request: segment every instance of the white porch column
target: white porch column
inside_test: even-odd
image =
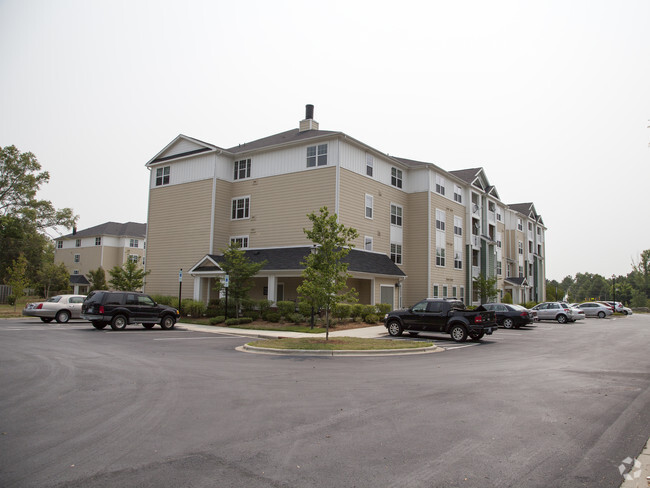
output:
[[[277,297],[277,277],[273,275],[268,277],[267,286],[268,291],[267,298],[270,301],[274,304],[276,303]]]
[[[198,302],[201,298],[201,277],[199,276],[195,276],[194,278],[194,282],[193,299]]]

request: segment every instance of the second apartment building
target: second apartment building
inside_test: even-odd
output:
[[[448,172],[432,163],[392,157],[341,132],[320,130],[313,116],[313,107],[307,105],[307,114],[297,128],[227,149],[186,136],[178,136],[147,163],[150,172],[146,262],[150,272],[144,289],[150,293],[173,295],[178,291],[179,272],[183,269],[183,296],[209,301],[215,281],[225,275],[219,266],[221,251],[232,241],[240,243],[251,260],[267,260],[251,293],[254,299],[295,299],[304,257],[312,248],[302,229],[311,226],[306,215],[325,206],[345,225],[357,229],[359,236],[349,257],[352,286],[358,290],[360,303],[389,303],[395,307],[409,305],[426,296],[457,297],[468,303],[477,303],[472,281],[479,274],[498,277],[501,292],[506,289],[509,277],[507,264],[508,206],[503,204],[481,168]],[[533,285],[521,284],[526,299],[543,296],[543,288],[533,291]],[[543,253],[536,264],[543,270]],[[544,232],[541,220],[534,224]]]

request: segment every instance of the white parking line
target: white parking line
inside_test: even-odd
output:
[[[246,336],[219,336],[215,337],[209,336],[205,336],[207,337],[189,337],[185,338],[181,337],[177,338],[157,338],[153,340],[158,341],[164,341],[185,340],[192,340],[215,339],[224,339],[237,338],[248,337]]]

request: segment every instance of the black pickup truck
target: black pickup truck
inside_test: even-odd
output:
[[[395,310],[385,315],[384,320],[385,326],[391,336],[400,336],[405,330],[414,336],[421,332],[437,332],[450,334],[451,338],[458,342],[465,342],[469,336],[473,341],[480,341],[486,334],[491,335],[497,328],[495,312],[486,310],[481,305],[473,310],[466,310],[462,301],[454,299],[441,299],[429,298],[421,301],[412,307],[407,309]]]

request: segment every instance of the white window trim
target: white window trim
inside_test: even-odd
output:
[[[462,193],[462,189],[459,185],[454,185],[454,201],[460,204],[462,204],[463,197]]]
[[[230,238],[229,242],[232,243],[233,241],[240,240],[242,241],[242,245],[241,245],[240,249],[248,249],[250,245],[250,240],[249,235],[240,235],[238,236],[230,236]],[[246,246],[244,246],[244,239],[246,239]]]
[[[447,284],[443,284],[442,287],[442,298],[447,298],[449,297],[448,292],[449,294],[449,288]]]
[[[364,250],[371,251],[373,250],[373,237],[371,236],[364,236]],[[369,241],[370,245],[370,249],[368,249],[367,250],[366,245]]]
[[[316,168],[328,165],[329,159],[329,151],[328,142],[323,144],[318,144],[306,147],[306,168]],[[315,156],[309,156],[309,148],[315,148]],[[325,156],[325,164],[319,164],[319,156]],[[314,157],[314,165],[309,165],[309,159]],[[326,151],[324,153],[320,153],[320,149],[324,146]]]
[[[440,195],[445,196],[446,192],[446,181],[444,177],[442,175],[436,174],[435,179],[435,192]]]
[[[432,297],[435,298],[440,298],[440,294],[439,296],[440,290],[440,285],[434,283],[432,289]]]
[[[250,219],[251,200],[251,196],[250,195],[246,195],[246,196],[235,197],[231,199],[230,212],[230,219],[231,221],[240,220],[245,220]],[[244,200],[248,199],[248,216],[245,216],[241,218],[233,217],[232,207],[233,203],[234,202],[240,200]]]
[[[368,153],[366,153],[366,176],[373,178],[374,178],[374,159],[372,155]]]
[[[403,257],[403,248],[402,244],[391,242],[393,243],[390,243],[391,248],[390,250],[391,258],[393,253],[392,250],[392,246],[396,246],[395,248],[396,252],[394,253],[396,257],[395,261],[392,261],[397,265],[402,265],[404,264]],[[397,250],[399,246],[399,252],[398,254]]]
[[[403,189],[403,171],[400,169],[396,167],[392,166],[391,169],[391,186],[392,186],[399,189]],[[393,176],[393,170],[395,170],[395,176]],[[395,184],[393,184],[393,178],[395,178]]]
[[[446,212],[443,210],[436,208],[436,231],[445,232],[446,232]],[[438,227],[438,222],[441,222],[441,228]],[[439,214],[442,218],[443,219],[439,219]]]
[[[74,254],[73,258],[73,262],[76,263],[80,263],[80,254]]]
[[[390,203],[390,225],[391,225],[402,228],[403,226],[404,214],[404,210],[402,206],[398,204],[394,203]],[[397,218],[399,217],[400,223],[392,223],[393,217],[394,214],[397,222]],[[397,215],[397,208],[398,209],[400,209],[401,213],[400,215]],[[393,215],[393,207],[395,207],[396,211],[395,215],[394,213]]]
[[[367,194],[365,194],[364,207],[364,215],[366,219],[373,220],[374,218],[374,199],[373,195]],[[370,216],[368,216],[368,209],[370,209]]]
[[[154,184],[156,187],[169,185],[171,182],[171,166],[165,166],[156,168]],[[165,170],[167,170],[167,174],[165,176]],[[165,182],[165,177],[167,177],[167,182]],[[160,170],[160,176],[157,174]],[[158,182],[160,177],[160,183]]]
[[[233,171],[236,166],[236,171],[233,172],[234,181],[238,181],[251,178],[252,164],[252,158],[246,158],[244,159],[234,161],[233,166]],[[241,163],[245,163],[245,177],[239,177]]]

